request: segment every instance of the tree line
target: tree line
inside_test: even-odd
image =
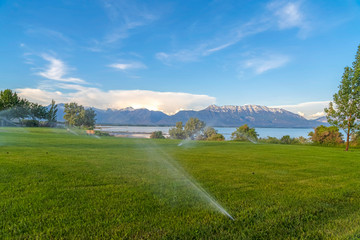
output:
[[[39,104],[31,102],[24,98],[20,98],[17,93],[9,89],[6,89],[0,92],[0,125],[18,125],[30,127],[36,127],[40,126],[47,127],[55,127],[57,123],[57,117],[58,107],[54,100],[52,100],[48,107],[43,106]],[[82,106],[74,102],[72,102],[64,105],[64,119],[66,125],[89,129],[93,129],[95,127],[96,119],[96,113],[92,108],[86,109]]]

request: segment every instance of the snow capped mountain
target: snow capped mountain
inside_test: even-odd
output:
[[[287,110],[277,108],[269,108],[265,106],[255,105],[247,105],[241,106],[227,105],[223,106],[211,105],[205,109],[215,112],[252,112],[257,113],[262,111],[273,112],[273,113],[277,112],[282,113]]]
[[[319,121],[313,120],[308,120],[299,115],[280,108],[270,108],[265,106],[253,105],[235,106],[229,105],[223,106],[210,105],[210,106],[200,111],[186,110],[180,111],[172,116],[159,111],[153,111],[146,109],[135,109],[131,107],[118,110],[110,109],[104,110],[98,109],[94,109],[96,113],[97,124],[108,124],[131,125],[165,125],[172,126],[181,121],[184,123],[191,117],[197,118],[205,122],[208,126],[229,127],[237,127],[246,124],[252,127],[315,127],[321,124]],[[63,121],[63,105],[60,106],[58,114],[58,121]]]

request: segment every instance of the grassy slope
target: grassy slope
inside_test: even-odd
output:
[[[360,236],[360,151],[345,152],[338,148],[286,145],[257,145],[249,143],[217,142],[196,142],[177,147],[178,141],[170,140],[124,139],[105,137],[98,139],[86,136],[75,136],[63,130],[39,129],[19,129],[1,128],[0,133],[0,238],[111,238],[160,238],[267,239],[298,238],[319,239],[323,238],[346,239]],[[195,179],[224,206],[236,220],[232,221],[212,208],[210,204],[200,196],[183,176],[187,171],[189,178]]]

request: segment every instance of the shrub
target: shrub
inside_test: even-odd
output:
[[[232,133],[231,137],[233,140],[244,141],[257,141],[258,139],[258,135],[255,130],[254,128],[250,128],[247,124],[245,124],[236,129],[236,131]]]
[[[108,132],[98,131],[98,130],[94,132],[96,134],[94,135],[101,136],[111,136]]]
[[[225,139],[225,137],[221,134],[217,133],[215,134],[214,134],[207,138],[206,140],[213,141],[224,141]]]
[[[155,139],[165,139],[165,137],[163,135],[162,131],[155,131],[151,133],[150,138]]]
[[[309,135],[310,136],[312,141],[316,144],[327,145],[337,145],[343,143],[342,135],[339,131],[339,128],[332,126],[328,127],[321,125],[316,128],[315,128],[314,132],[310,132]]]
[[[40,124],[39,121],[35,120],[23,120],[22,123],[23,126],[28,127],[39,127]]]

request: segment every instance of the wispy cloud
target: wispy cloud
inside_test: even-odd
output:
[[[246,68],[250,68],[254,70],[256,74],[261,74],[272,69],[280,68],[281,67],[288,63],[290,59],[288,56],[282,55],[275,55],[271,54],[273,55],[266,55],[261,57],[257,57],[249,59],[244,62],[244,67]]]
[[[140,62],[118,62],[120,63],[115,63],[108,66],[119,70],[125,71],[125,70],[142,69],[146,69],[147,67],[147,66]]]
[[[41,57],[45,60],[49,62],[49,64],[42,71],[38,72],[37,71],[37,75],[41,76],[47,79],[56,81],[65,82],[78,83],[82,83],[82,84],[86,83],[85,81],[79,78],[70,77],[66,77],[64,76],[68,74],[69,70],[68,66],[62,61],[61,60],[47,54],[42,54]]]
[[[299,35],[304,38],[310,29],[310,25],[304,13],[301,9],[302,5],[302,1],[276,0],[268,4],[268,8],[273,14],[276,19],[278,27],[280,30],[292,28],[296,28],[300,29]]]
[[[69,37],[58,31],[52,29],[41,27],[32,26],[28,26],[25,32],[26,33],[30,35],[38,36],[42,37],[51,38],[49,39],[59,40],[68,43],[69,45],[72,41]]]
[[[272,106],[270,107],[278,108],[282,108],[295,113],[302,113],[302,117],[303,116],[308,119],[315,119],[325,115],[324,108],[328,107],[330,101],[319,101],[315,102],[307,102],[290,105],[286,105]]]
[[[114,90],[106,91],[96,88],[91,88],[78,85],[68,85],[64,84],[63,87],[67,87],[70,89],[76,89],[76,92],[66,93],[59,91],[49,91],[41,89],[26,88],[16,89],[20,96],[35,102],[42,104],[49,104],[51,99],[55,99],[55,101],[64,103],[74,101],[82,105],[105,109],[109,108],[120,109],[127,107],[140,108],[146,108],[152,110],[157,110],[162,111],[168,114],[174,114],[180,110],[187,109],[200,110],[216,102],[216,99],[207,95],[200,95],[178,92],[161,92],[141,90]]]
[[[230,28],[224,33],[216,33],[213,38],[200,43],[192,47],[182,49],[169,52],[160,52],[154,55],[156,58],[166,64],[177,61],[184,62],[189,62],[198,60],[203,57],[208,56],[228,48],[238,43],[245,38],[271,30],[284,30],[292,28],[299,28],[301,37],[304,37],[310,28],[305,15],[301,9],[301,2],[297,1],[272,1],[267,6],[262,12],[262,13],[246,22],[242,22]]]
[[[131,34],[131,31],[137,28],[145,26],[152,23],[159,18],[159,13],[154,14],[149,9],[146,4],[142,2],[119,0],[103,0],[102,3],[104,9],[108,17],[109,21],[109,30],[107,31],[102,39],[93,39],[91,45],[85,49],[95,52],[100,52],[105,47],[112,44],[119,42],[120,40],[128,38]]]

